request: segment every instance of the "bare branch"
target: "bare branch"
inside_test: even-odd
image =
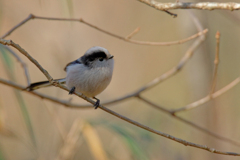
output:
[[[125,39],[130,39],[136,34],[140,31],[140,27],[137,27],[134,31],[127,36],[126,37]]]
[[[167,10],[163,10],[163,11],[172,16],[174,17],[172,18],[176,18],[177,16],[178,15]]]
[[[174,118],[187,124],[198,130],[199,130],[213,137],[228,143],[232,144],[236,146],[240,146],[240,142],[238,142],[235,140],[230,139],[226,137],[224,137],[208,130],[200,126],[193,123],[192,122],[178,116],[178,115],[171,113],[173,112],[169,110],[160,106],[161,105],[154,104],[156,103],[151,102],[145,98],[141,97],[143,96],[138,96],[139,99],[151,106],[165,113],[166,113]]]
[[[232,88],[240,82],[240,77],[237,78],[233,81],[221,89],[212,94],[211,96],[209,95],[199,100],[185,106],[172,111],[170,112],[175,113],[188,110],[195,108],[211,100],[212,99],[216,98]]]
[[[14,27],[9,31],[1,37],[2,39],[6,37],[19,27],[21,26],[28,21],[32,19],[52,20],[61,21],[66,21],[79,22],[84,24],[101,32],[111,36],[127,42],[142,45],[147,45],[160,46],[164,46],[180,44],[184,43],[202,35],[207,33],[208,30],[206,29],[195,34],[187,38],[181,40],[169,42],[156,42],[140,41],[129,39],[130,38],[120,36],[105,30],[98,27],[94,25],[87,22],[81,18],[80,19],[66,18],[59,18],[43,17],[37,16],[30,14],[27,18]]]
[[[196,34],[193,35],[189,37],[178,41],[166,42],[152,42],[142,41],[138,41],[130,39],[126,40],[127,41],[128,41],[132,43],[143,45],[147,45],[158,46],[166,46],[178,44],[182,44],[191,40],[197,37],[204,35],[208,32],[208,29],[204,29],[206,30],[201,31]]]
[[[197,2],[199,3],[186,2],[168,3],[161,3],[154,0],[137,0],[148,5],[155,8],[156,9],[163,11],[165,11],[173,9],[192,9],[209,10],[213,10],[217,9],[226,10],[234,11],[235,10],[239,10],[240,8],[240,3],[229,2],[227,3],[209,2]]]
[[[180,143],[186,146],[190,146],[208,151],[213,153],[227,155],[236,156],[240,156],[240,154],[231,152],[227,152],[219,151],[213,148],[209,148],[209,147],[205,145],[201,145],[186,141],[179,138],[177,138],[173,136],[159,131],[151,128],[147,126],[130,119],[115,112],[107,108],[102,105],[99,105],[98,109],[99,108],[108,113],[125,121],[143,129],[153,133],[164,137]],[[40,71],[48,78],[52,85],[63,89],[69,92],[69,89],[66,87],[52,80],[52,78],[44,68],[33,58],[23,49],[18,45],[12,41],[10,40],[6,40],[0,39],[0,43],[4,45],[10,45],[17,49],[39,68]],[[95,102],[81,93],[77,93],[75,92],[74,94],[92,104],[95,104]]]

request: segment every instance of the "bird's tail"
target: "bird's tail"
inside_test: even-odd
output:
[[[30,91],[45,87],[51,86],[52,85],[48,82],[50,81],[40,81],[42,82],[38,82],[30,84],[26,89],[26,90]],[[61,84],[65,84],[66,80],[65,78],[61,79],[55,79]]]

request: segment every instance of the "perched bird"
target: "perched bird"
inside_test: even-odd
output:
[[[99,106],[100,102],[100,100],[95,97],[97,95],[101,93],[109,84],[112,78],[114,63],[113,56],[109,53],[107,49],[106,49],[102,47],[96,46],[87,50],[85,54],[81,57],[78,59],[67,64],[65,68],[63,69],[67,72],[66,78],[61,79],[57,79],[59,83],[64,84],[66,83],[66,85],[69,89],[70,90],[69,94],[73,94],[75,91],[84,94],[85,96],[93,98],[97,100],[95,104],[95,109]],[[30,91],[44,87],[51,86],[51,84],[47,81],[41,81],[43,82],[39,82],[33,83],[26,88],[26,89]]]

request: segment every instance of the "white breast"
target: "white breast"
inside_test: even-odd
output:
[[[109,60],[109,62],[103,66],[91,68],[87,67],[82,64],[78,64],[74,65],[68,67],[67,71],[66,82],[67,87],[70,89],[75,86],[75,91],[79,92],[83,94],[88,97],[93,97],[97,95],[103,91],[108,86],[110,82],[112,77],[114,61],[113,60]]]

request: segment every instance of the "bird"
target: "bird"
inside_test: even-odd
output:
[[[100,104],[100,100],[94,96],[98,95],[103,91],[104,91],[110,83],[112,78],[114,66],[114,56],[110,54],[108,50],[102,47],[98,46],[94,46],[87,50],[84,55],[77,59],[67,64],[64,70],[66,73],[66,77],[61,79],[55,79],[61,84],[65,84],[70,91],[69,92],[70,95],[76,91],[81,93],[90,98],[96,99],[97,100],[94,106],[96,110]],[[42,81],[40,82],[32,83],[25,89],[31,91],[41,88],[51,86],[50,81]]]

